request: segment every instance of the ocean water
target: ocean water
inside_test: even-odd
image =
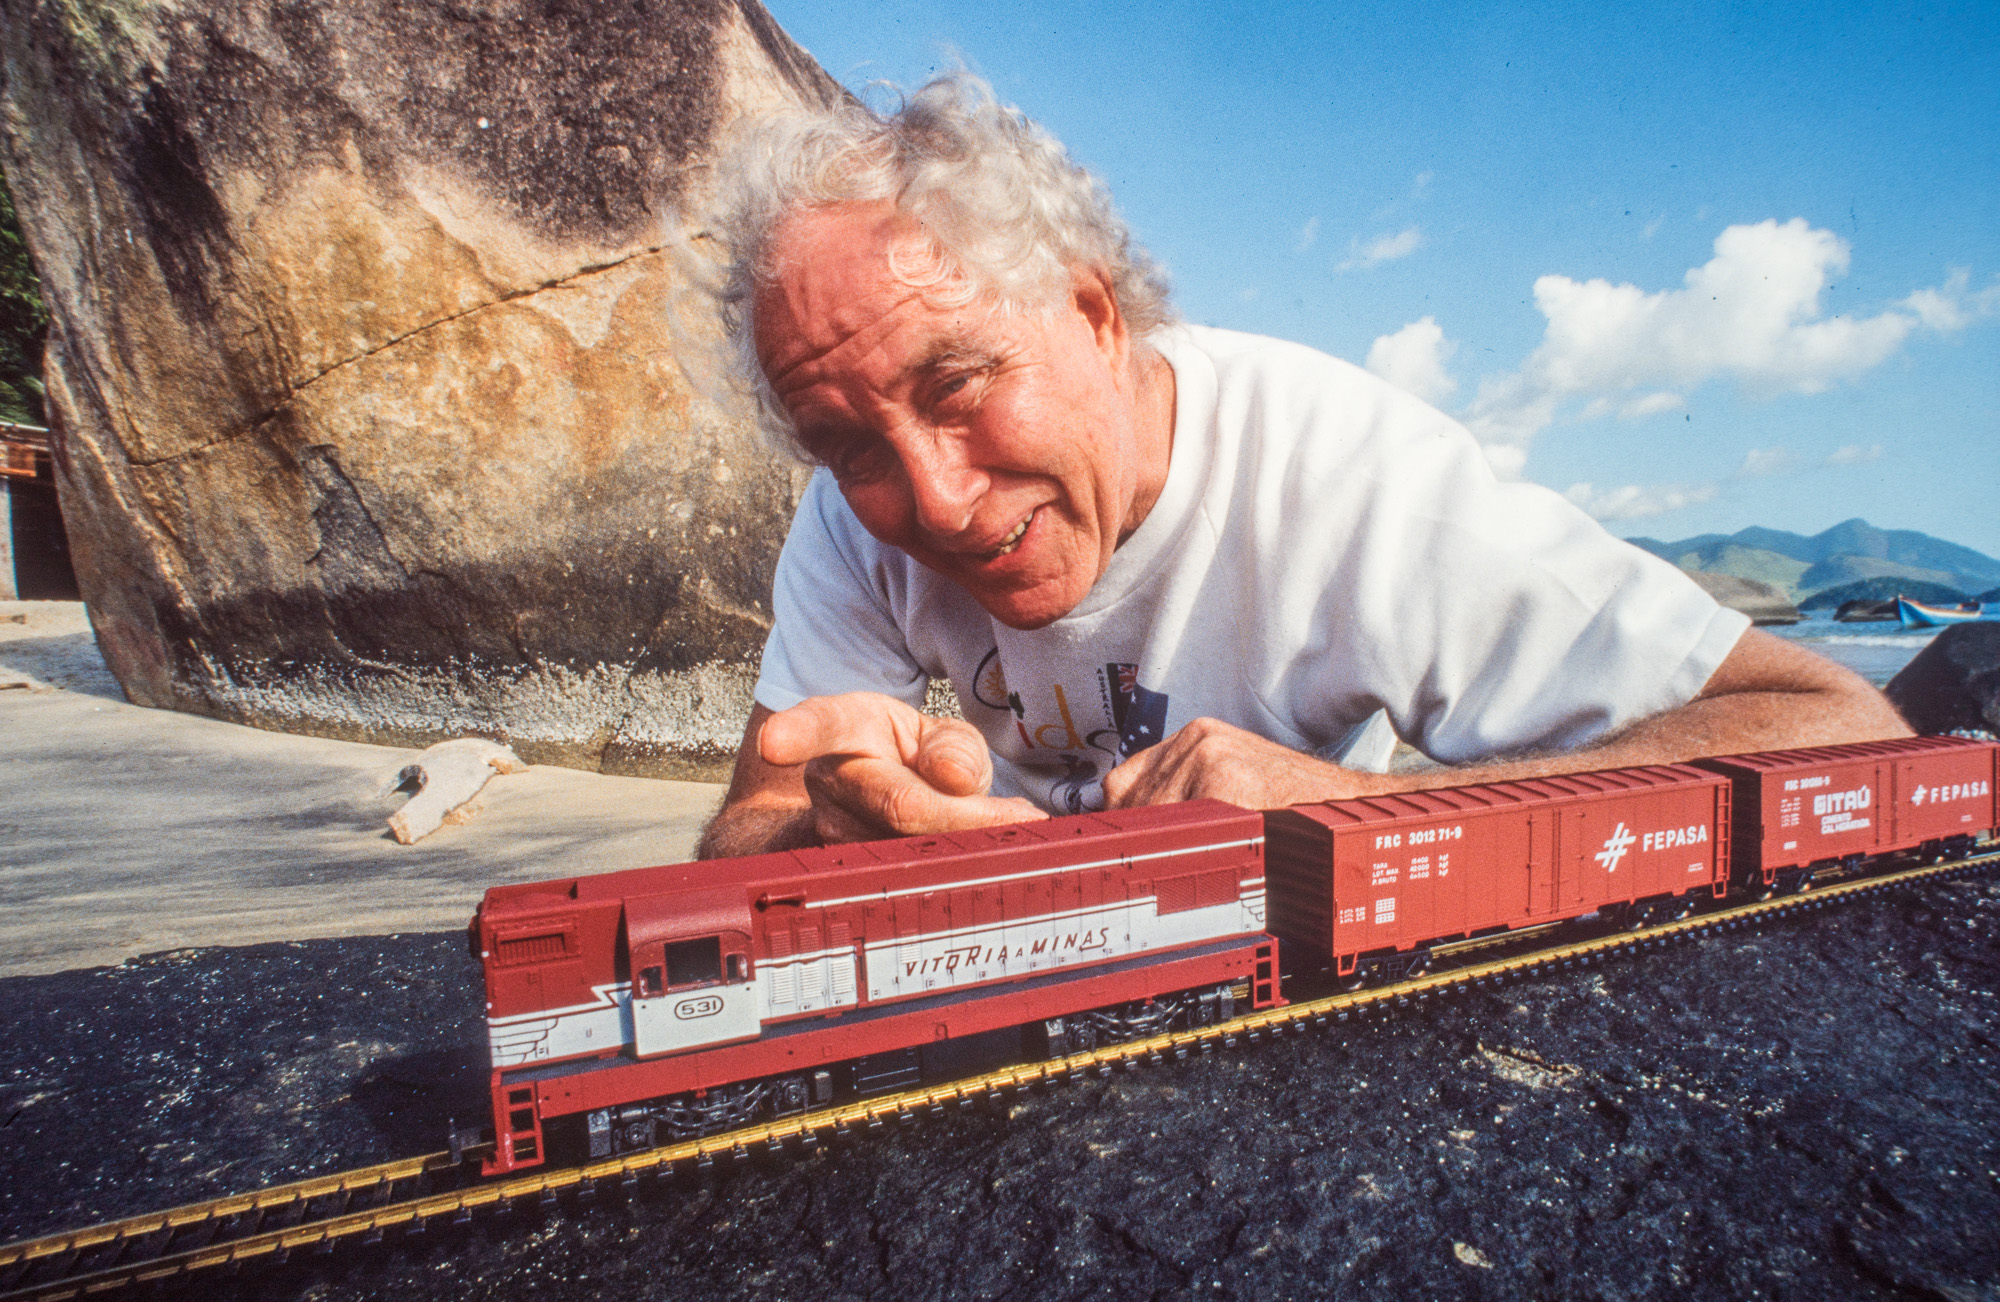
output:
[[[1766,631],[1801,644],[1853,670],[1879,687],[1885,685],[1925,646],[1938,635],[1941,629],[1902,629],[1896,622],[1840,623],[1820,615],[1790,626],[1770,627]]]

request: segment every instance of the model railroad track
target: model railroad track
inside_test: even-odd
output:
[[[577,1166],[488,1181],[467,1178],[469,1167],[444,1151],[0,1246],[0,1301],[64,1302],[212,1270],[283,1262],[296,1252],[331,1252],[343,1244],[378,1244],[392,1232],[413,1240],[436,1226],[468,1224],[478,1214],[555,1208],[566,1196],[585,1204],[610,1191],[630,1194],[651,1177],[700,1172],[762,1154],[808,1154],[827,1142],[1005,1099],[1016,1092],[1164,1062],[1392,1013],[1431,999],[1566,971],[1919,883],[1947,880],[2000,869],[2000,852],[1990,846],[1971,859],[1838,882],[1803,894],[1727,907],[1641,930],[1600,935],[1536,950],[1480,959],[1478,949],[1460,950],[1464,962],[1389,985],[1305,1000],[1208,1026],[1180,1030],[780,1119]]]

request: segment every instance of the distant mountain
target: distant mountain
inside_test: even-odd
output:
[[[1912,530],[1881,530],[1860,519],[1850,519],[1812,537],[1761,527],[1746,528],[1733,535],[1706,534],[1671,542],[1636,537],[1628,541],[1685,569],[1728,574],[1773,584],[1796,600],[1832,588],[1876,579],[1940,585],[1962,591],[1979,591],[2000,581],[2000,561],[1974,550]]]

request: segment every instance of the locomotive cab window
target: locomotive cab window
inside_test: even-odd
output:
[[[674,988],[719,982],[722,978],[722,961],[719,937],[704,937],[698,939],[669,943],[665,948],[668,987]]]

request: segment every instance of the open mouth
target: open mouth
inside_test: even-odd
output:
[[[985,559],[992,560],[1010,554],[1016,550],[1022,538],[1032,523],[1039,509],[1036,512],[1032,512],[1017,525],[995,550],[986,554]]]

